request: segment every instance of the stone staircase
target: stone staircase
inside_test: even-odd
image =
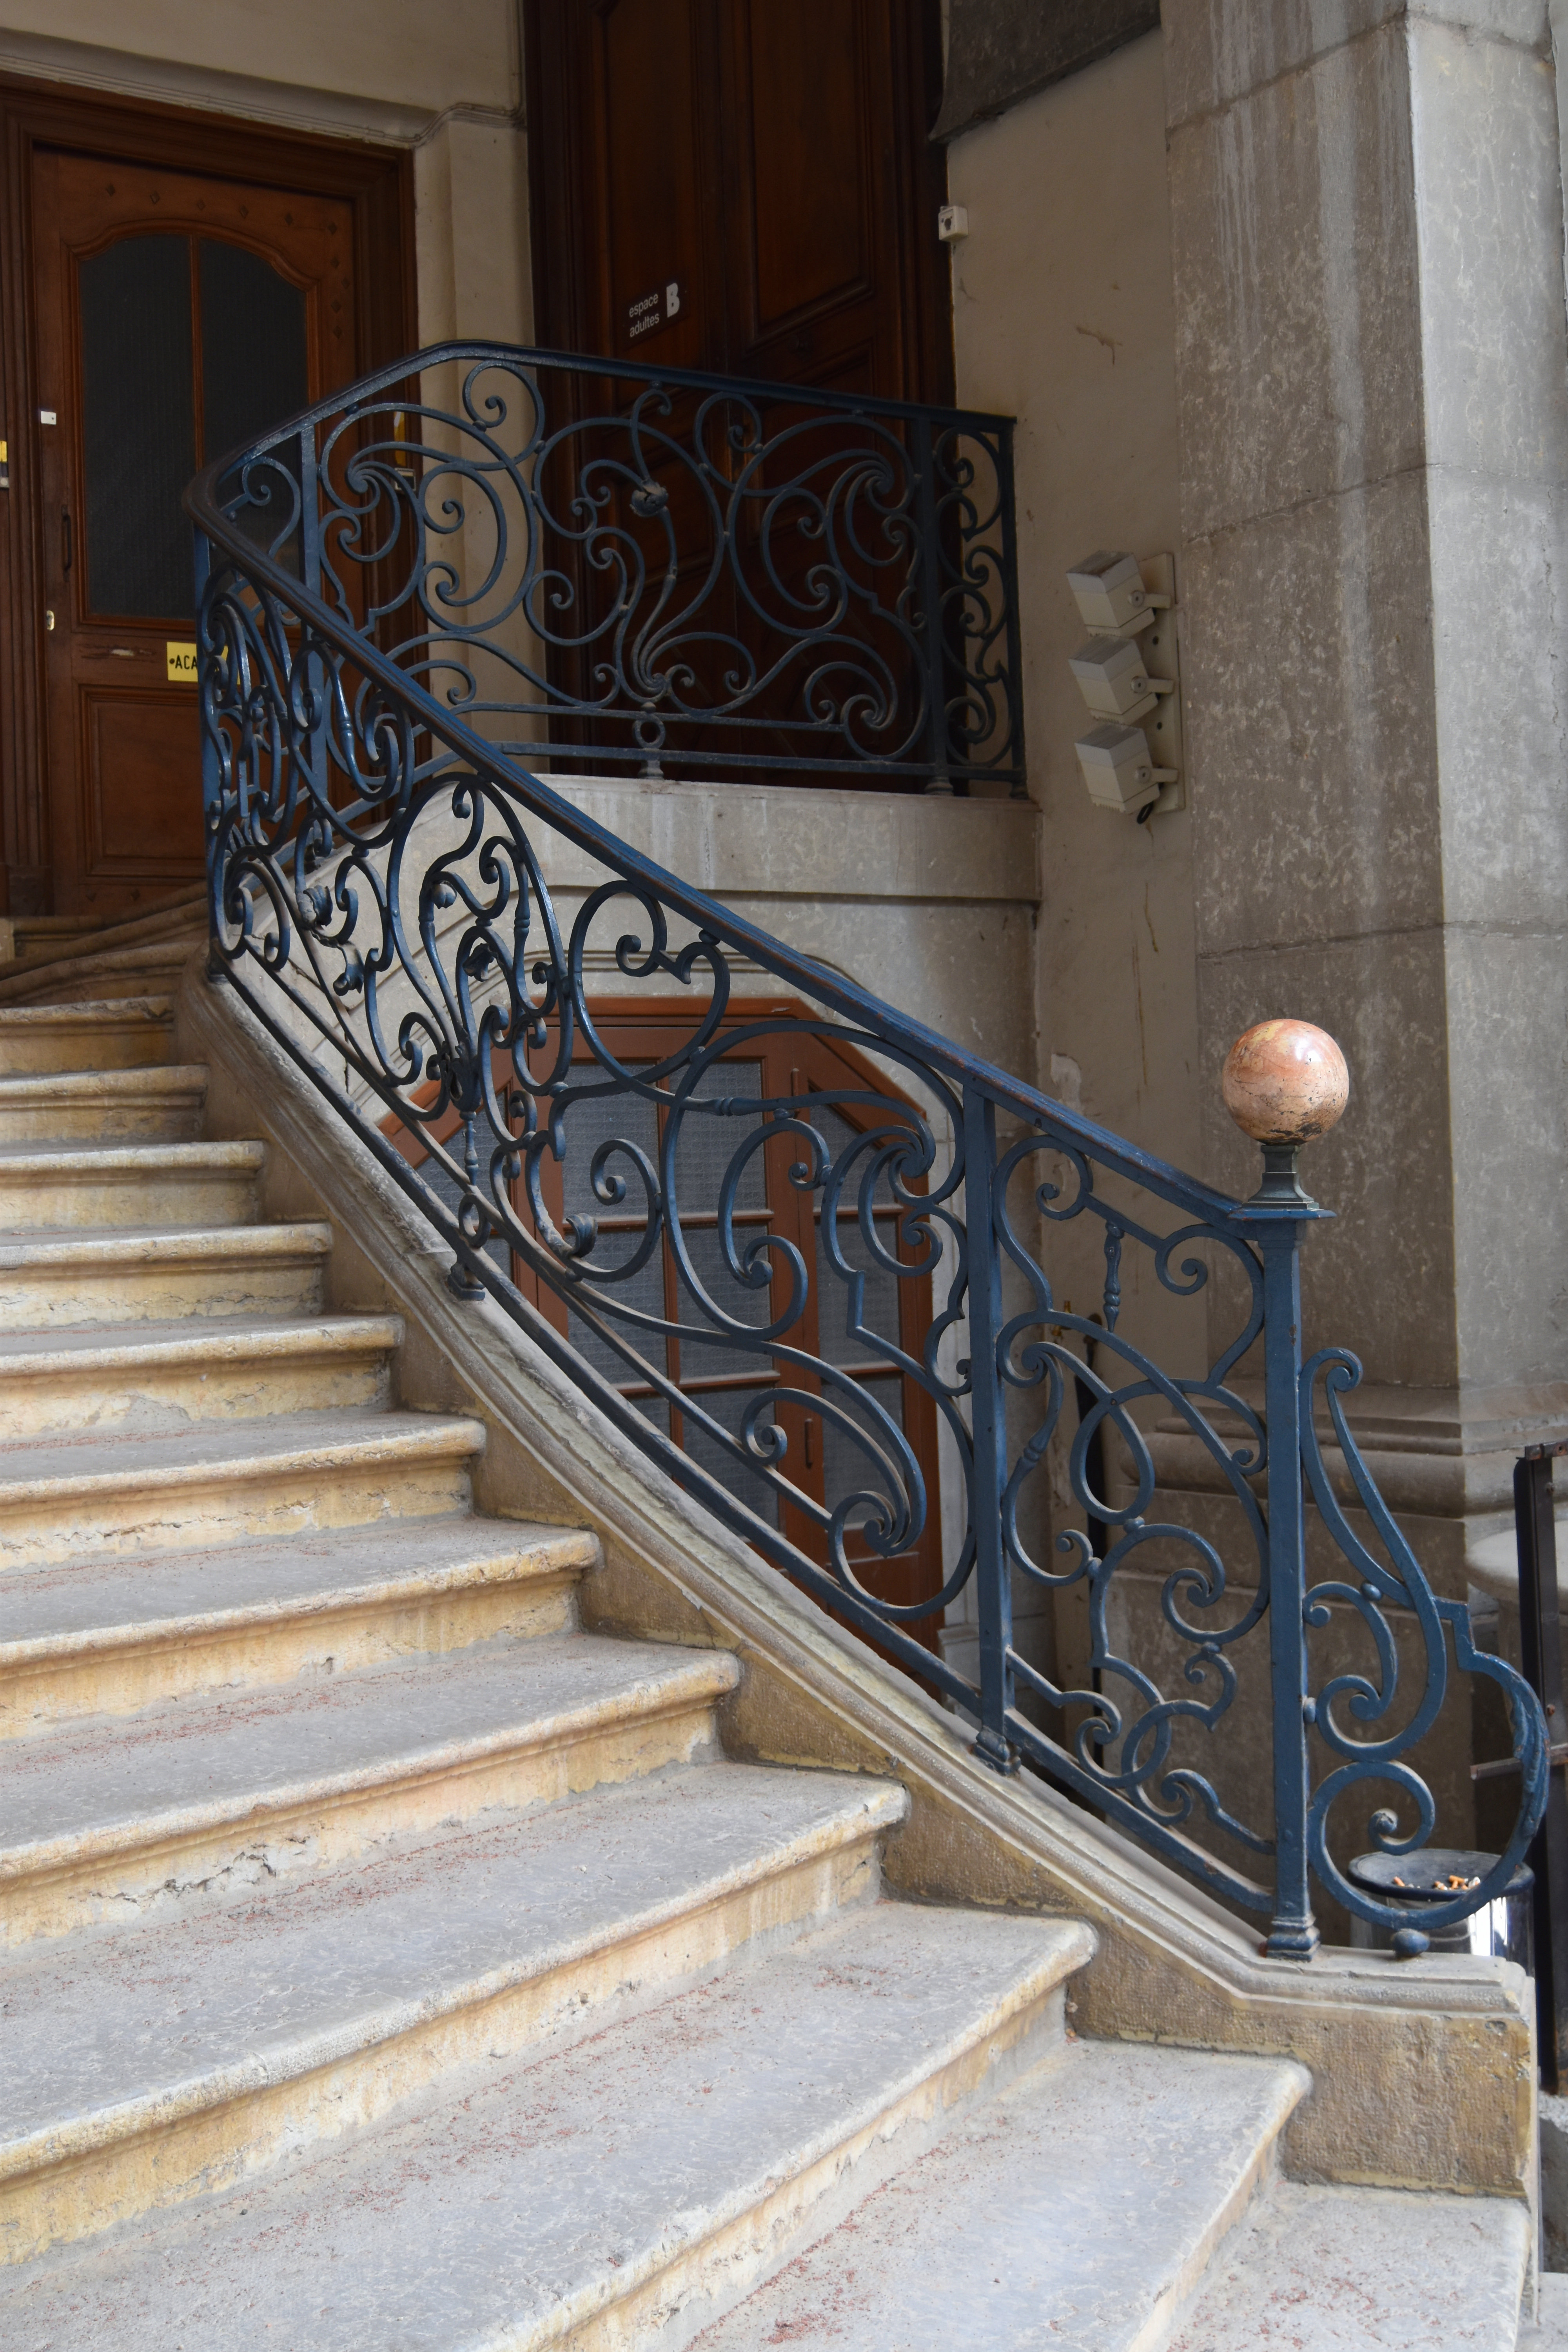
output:
[[[576,1593],[599,1557],[588,1533],[477,1515],[470,1483],[487,1433],[472,1417],[398,1409],[398,1318],[325,1308],[331,1226],[260,1221],[261,1144],[202,1140],[205,1071],[174,1064],[169,1001],[145,998],[0,1008],[0,2340],[26,2352],[189,2352],[226,2345],[314,2352],[777,2346],[942,2352],[975,2334],[1000,2351],[1513,2344],[1529,2248],[1526,2208],[1510,2200],[1310,2189],[1279,2179],[1280,2136],[1311,2081],[1293,2062],[1076,2039],[1069,1989],[1095,1938],[1077,1921],[887,1899],[879,1863],[909,1805],[898,1780],[728,1760],[719,1735],[742,1668],[728,1651],[605,1638],[580,1628]]]

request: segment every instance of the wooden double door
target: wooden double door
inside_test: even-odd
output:
[[[0,117],[27,189],[23,357],[6,387],[14,488],[8,590],[12,621],[33,648],[37,706],[28,760],[12,768],[7,814],[11,911],[122,917],[193,885],[203,870],[192,532],[180,497],[196,469],[403,349],[405,304],[364,282],[377,258],[400,294],[398,164],[313,142],[279,141],[234,124],[195,125],[152,110],[99,110],[91,100],[11,99],[0,90]]]
[[[541,341],[562,349],[889,397],[940,401],[951,395],[952,352],[947,258],[935,236],[944,167],[926,138],[941,98],[939,0],[532,0],[528,23],[532,210]]]
[[[529,12],[532,194],[541,341],[564,351],[835,393],[923,401],[949,397],[952,373],[946,257],[935,233],[943,174],[925,135],[939,97],[937,9],[919,0],[540,0]],[[556,690],[598,716],[552,727],[552,738],[631,756],[640,687],[653,688],[661,773],[737,772],[752,782],[900,783],[885,762],[927,755],[910,738],[917,692],[900,625],[910,562],[907,532],[880,520],[902,495],[896,465],[868,496],[866,426],[780,395],[719,404],[692,393],[660,401],[632,437],[617,425],[644,389],[634,379],[550,377],[551,422],[574,421],[544,489],[552,513],[574,519],[552,557],[569,586],[550,658]],[[618,561],[603,562],[574,527],[596,497],[616,546],[631,541],[641,559],[628,607]],[[649,674],[605,695],[605,646],[643,642],[657,648]],[[824,714],[838,699],[856,714],[846,742]],[[657,507],[630,487],[643,466],[655,477]],[[899,426],[875,450],[885,465]]]

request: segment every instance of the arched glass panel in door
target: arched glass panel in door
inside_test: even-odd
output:
[[[169,234],[124,236],[80,262],[79,280],[86,557],[89,608],[95,615],[176,620],[193,611],[191,534],[179,502],[186,481],[207,458],[252,439],[309,402],[306,295],[259,255],[226,241]]]

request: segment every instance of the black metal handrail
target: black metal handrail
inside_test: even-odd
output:
[[[803,782],[829,774],[903,789],[966,788],[975,779],[1024,793],[1024,751],[1010,417],[477,342],[450,342],[384,372],[310,413],[317,501],[310,560],[326,601],[376,634],[408,675],[518,757],[644,772],[749,774]],[[287,448],[273,441],[252,452],[250,518],[262,532],[293,503],[282,480],[269,507],[258,498],[257,456],[289,471]],[[443,403],[437,386],[461,369],[458,394]]]
[[[1306,1958],[1318,1942],[1308,1876],[1416,1949],[1406,1913],[1351,1881],[1343,1859],[1355,1843],[1404,1854],[1429,1842],[1436,1806],[1409,1758],[1437,1723],[1454,1665],[1500,1685],[1510,1715],[1522,1795],[1508,1848],[1480,1882],[1422,1914],[1436,1930],[1495,1897],[1527,1846],[1545,1798],[1542,1710],[1518,1674],[1475,1645],[1467,1606],[1435,1595],[1360,1456],[1342,1404],[1360,1367],[1332,1348],[1302,1361],[1298,1253],[1320,1211],[1277,1174],[1256,1201],[1236,1202],[986,1064],[779,942],[616,840],[486,735],[473,697],[444,693],[420,650],[438,540],[450,601],[475,614],[503,555],[490,478],[458,467],[434,510],[405,438],[380,433],[388,389],[451,360],[447,345],[318,409],[193,483],[213,961],[450,1244],[458,1295],[490,1294],[629,1438],[710,1511],[974,1723],[976,1752],[1002,1771],[1026,1763],[1236,1904],[1268,1916],[1270,1950]],[[1157,1294],[1230,1302],[1230,1335],[1200,1371],[1163,1367],[1122,1319],[1134,1257]],[[1157,1415],[1199,1443],[1226,1523],[1152,1519]],[[1015,1591],[1078,1589],[1088,1598],[1088,1674],[1064,1678],[1015,1629]],[[421,405],[423,444],[508,422],[495,372],[523,384],[529,353],[472,357],[450,410]],[[947,1528],[936,1588],[899,1601],[877,1591],[880,1569],[931,1536],[938,1512],[910,1416],[937,1429]],[[639,1059],[617,1044],[595,972],[621,1013],[675,996],[690,1006],[678,1034]],[[1247,1656],[1262,1651],[1248,1705],[1272,1706],[1270,1787],[1226,1739]],[[1047,1265],[1087,1230],[1098,1234],[1095,1307],[1076,1314]],[[328,556],[349,498],[374,583],[354,601]],[[915,1637],[969,1607],[977,1676]],[[737,1014],[735,962],[759,967],[796,1003]],[[803,1213],[795,1239],[756,1204],[763,1164]],[[1047,1485],[1054,1456],[1085,1528],[1052,1528]],[[1310,1583],[1305,1537],[1312,1513],[1342,1568]],[[795,1433],[815,1420],[835,1463],[809,1472]],[[1361,1656],[1322,1655],[1334,1619],[1357,1630]],[[753,1076],[778,1053],[801,1066],[769,1092]],[[1414,1819],[1355,1809],[1375,1787]],[[1121,1604],[1140,1588],[1154,1598],[1141,1628]],[[1242,1374],[1261,1358],[1262,1410]]]

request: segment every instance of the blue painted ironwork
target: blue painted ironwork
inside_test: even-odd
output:
[[[452,1247],[454,1289],[493,1297],[623,1432],[703,1506],[967,1717],[987,1762],[1039,1772],[1230,1901],[1268,1917],[1271,1950],[1305,1959],[1316,1946],[1311,1875],[1349,1911],[1398,1928],[1406,1916],[1349,1881],[1341,1864],[1370,1834],[1356,1803],[1386,1790],[1370,1837],[1396,1854],[1431,1843],[1436,1810],[1410,1755],[1436,1724],[1456,1668],[1501,1688],[1522,1787],[1513,1835],[1484,1882],[1423,1914],[1436,1929],[1505,1887],[1542,1812],[1548,1764],[1542,1711],[1518,1674],[1476,1646],[1465,1606],[1436,1596],[1365,1469],[1343,1410],[1360,1370],[1341,1350],[1301,1359],[1299,1254],[1319,1211],[1279,1165],[1251,1202],[1234,1202],[983,1062],[747,923],[609,835],[486,733],[497,712],[433,656],[432,600],[507,636],[521,607],[490,604],[496,479],[477,463],[404,483],[405,441],[366,431],[397,378],[381,378],[201,476],[186,497],[197,530],[201,695],[214,963]],[[908,1554],[939,1507],[900,1415],[868,1366],[926,1400],[940,1431],[946,1537],[940,1591],[896,1605],[869,1590],[868,1564]],[[1234,1301],[1230,1333],[1201,1370],[1165,1369],[1129,1328],[1139,1295]],[[1015,1599],[1077,1589],[1087,1601],[1089,1675],[1061,1682],[1015,1636]],[[481,415],[497,446],[509,420],[495,374],[531,394],[532,354],[475,357],[454,409],[420,408],[426,453]],[[629,1063],[603,1031],[604,986],[618,1003],[690,1002],[689,1033],[658,1062]],[[761,1097],[737,1082],[741,1066],[777,1039],[834,1046],[844,1079]],[[1204,1526],[1152,1517],[1159,1448],[1176,1433],[1206,1460],[1215,1512]],[[1261,1652],[1249,1705],[1272,1694],[1273,1801],[1225,1746],[1247,1660]],[[748,1187],[763,1154],[781,1152],[818,1233],[815,1259],[771,1226]],[[818,1493],[792,1455],[791,1414],[820,1417],[838,1466]],[[671,1363],[752,1367],[758,1386],[732,1415]],[[735,965],[761,970],[797,1007],[735,1017]],[[1095,1308],[1075,1312],[1052,1264],[1083,1266],[1082,1235],[1098,1235]],[[351,594],[331,549],[354,498],[367,586]],[[963,1612],[976,1674],[915,1636]],[[1357,1666],[1322,1663],[1321,1635],[1334,1613],[1364,1643]],[[499,1262],[498,1242],[571,1317],[542,1315]],[[1134,1580],[1157,1596],[1156,1636],[1131,1628],[1122,1600]],[[1046,1486],[1054,1460],[1084,1529],[1054,1525]],[[1336,1570],[1308,1573],[1311,1515]],[[897,1301],[917,1292],[925,1306],[915,1346]],[[429,1150],[416,1168],[389,1135],[396,1126]],[[670,1288],[638,1280],[668,1253]],[[377,499],[402,518],[373,532]]]
[[[314,491],[312,575],[328,604],[391,648],[401,670],[499,745],[531,761],[575,759],[592,769],[810,779],[826,774],[911,790],[990,782],[1025,792],[1010,418],[493,345],[450,342],[363,383],[318,418],[312,446],[301,456]],[[285,546],[301,485],[289,440],[274,439],[252,454],[235,513],[262,543]],[[445,402],[429,388],[457,379]]]

